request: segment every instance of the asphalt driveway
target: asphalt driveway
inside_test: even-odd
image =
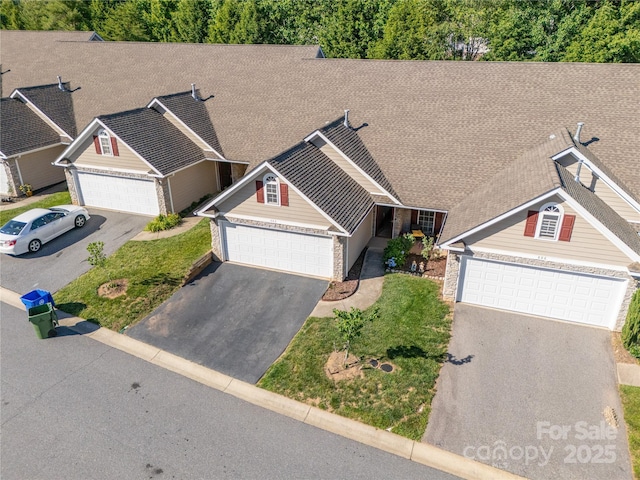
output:
[[[424,440],[449,451],[475,459],[532,479],[631,479],[631,473],[626,430],[615,377],[615,366],[610,344],[610,332],[603,330],[456,303],[448,360],[442,368]],[[614,408],[619,420],[619,428],[611,427],[603,412],[608,407]]]
[[[195,280],[181,289],[150,315],[127,332],[132,337],[241,380],[255,384],[270,366],[280,355],[301,327],[328,286],[328,281],[226,263],[213,263]]]
[[[83,228],[72,230],[46,244],[36,253],[29,253],[16,257],[1,254],[0,285],[15,292],[22,294],[37,288],[55,292],[91,268],[90,264],[86,261],[88,254],[86,248],[89,243],[96,241],[103,241],[105,245],[104,250],[107,255],[112,254],[126,242],[142,230],[152,218],[132,214],[89,208],[90,219]]]

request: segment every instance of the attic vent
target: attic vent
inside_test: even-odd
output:
[[[197,101],[201,101],[196,91],[195,84],[196,83],[192,83],[191,86],[191,95],[193,99]]]
[[[577,124],[577,128],[576,132],[574,136],[574,140],[579,143],[580,143],[580,137],[581,131],[584,125],[584,122],[578,122]]]
[[[63,84],[62,81],[61,76],[57,76],[58,84],[58,88],[62,91],[67,91],[67,90]]]
[[[344,122],[343,123],[346,128],[350,128],[349,120],[348,116],[349,114],[349,110],[347,109],[343,112],[345,112]]]

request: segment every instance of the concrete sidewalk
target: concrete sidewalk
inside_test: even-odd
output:
[[[362,269],[358,288],[356,292],[351,296],[339,301],[326,301],[320,300],[312,312],[310,316],[317,317],[333,317],[333,309],[345,310],[349,310],[353,307],[363,310],[372,305],[379,297],[381,293],[384,279],[383,251],[387,243],[387,239],[373,237],[369,242]]]
[[[12,202],[4,202],[0,203],[0,211],[8,210],[20,207],[27,206],[42,200],[54,193],[62,192],[67,190],[67,186],[66,182],[62,182],[47,188],[29,197],[24,196],[12,197]]]

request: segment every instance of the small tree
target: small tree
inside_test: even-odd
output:
[[[106,268],[107,257],[104,251],[104,242],[100,241],[96,242],[91,242],[87,247],[87,251],[89,252],[89,256],[87,260],[89,264],[95,267]],[[109,281],[111,279],[108,271]]]
[[[636,345],[636,352],[640,342],[640,290],[636,290],[632,298],[625,323],[622,332],[622,340],[625,347],[630,350]]]
[[[366,322],[370,322],[379,317],[379,308],[377,307],[369,311],[367,315],[360,309],[353,307],[348,311],[334,309],[333,312],[337,320],[337,328],[344,343],[345,355],[345,364],[347,360],[352,341],[359,336]]]
[[[430,258],[431,254],[434,245],[434,241],[433,237],[428,237],[426,236],[422,238],[422,245],[423,247],[421,251],[421,255],[427,262]]]

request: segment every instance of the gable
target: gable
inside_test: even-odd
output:
[[[259,201],[256,182],[261,182],[268,169],[261,169],[263,173],[256,175],[251,175],[252,179],[240,187],[216,206],[221,215],[265,222],[280,223],[287,223],[325,230],[336,230],[329,220],[325,217],[309,202],[292,188],[288,188],[288,206],[270,205]],[[289,186],[282,177],[278,177],[281,184]]]
[[[152,169],[143,161],[127,146],[122,142],[116,139],[118,152],[118,155],[103,155],[97,152],[94,142],[94,138],[103,127],[97,126],[91,132],[91,134],[80,137],[74,143],[74,149],[68,159],[77,166],[87,167],[115,171],[122,171],[138,173],[147,173]]]
[[[640,212],[632,206],[616,192],[602,179],[591,170],[588,165],[583,163],[580,172],[580,182],[606,203],[617,213],[623,218],[629,222],[635,222],[640,223]],[[556,160],[561,165],[567,169],[574,177],[577,172],[578,164],[578,160],[573,154],[567,154]]]
[[[570,260],[587,264],[598,264],[615,265],[619,267],[625,267],[633,261],[559,196],[555,195],[518,212],[463,239],[466,245],[472,250],[476,249],[506,252],[510,254],[532,257],[542,260]],[[571,235],[570,241],[555,241],[525,236],[525,230],[529,211],[537,211],[547,202],[554,202],[561,206],[564,211],[564,215],[575,215],[575,221]]]

